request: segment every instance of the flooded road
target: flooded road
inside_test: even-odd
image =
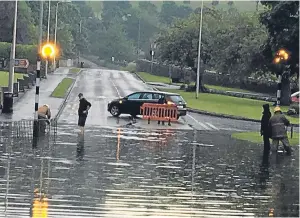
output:
[[[88,128],[84,137],[78,136],[73,125],[58,125],[58,136],[41,139],[37,148],[33,150],[30,142],[23,139],[0,139],[0,217],[30,217],[30,214],[44,213],[44,217],[199,217],[244,216],[251,217],[268,216],[270,209],[274,208],[274,216],[284,216],[295,217],[299,216],[299,156],[297,147],[292,156],[278,155],[272,154],[267,160],[262,158],[262,147],[254,144],[249,144],[231,139],[229,133],[223,132],[214,133],[206,131],[184,130],[147,130],[128,128]],[[37,212],[37,207],[43,210]]]

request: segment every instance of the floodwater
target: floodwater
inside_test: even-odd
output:
[[[0,217],[30,217],[31,214],[42,217],[185,217],[222,217],[238,216],[253,217],[270,216],[269,212],[273,209],[273,216],[299,217],[299,157],[297,148],[292,156],[278,155],[273,154],[267,159],[262,158],[261,146],[233,140],[229,133],[197,131],[163,130],[151,131],[129,128],[95,128],[87,129],[84,138],[75,132],[76,126],[61,125],[58,129],[57,137],[46,137],[41,140],[37,148],[33,150],[30,141],[23,138],[15,139],[0,139]]]

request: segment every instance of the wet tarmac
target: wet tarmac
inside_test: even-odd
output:
[[[33,150],[30,141],[23,138],[18,138],[11,139],[0,137],[0,217],[29,217],[31,213],[36,214],[39,207],[46,217],[203,217],[215,217],[244,216],[249,217],[268,216],[270,209],[274,209],[274,216],[299,217],[299,163],[298,146],[292,156],[270,154],[270,158],[262,159],[262,146],[238,141],[231,139],[228,131],[213,132],[190,130],[147,130],[134,127],[130,128],[109,128],[97,127],[87,128],[84,137],[78,136],[75,125],[65,124],[59,124],[57,136],[45,137],[41,139],[37,148]]]

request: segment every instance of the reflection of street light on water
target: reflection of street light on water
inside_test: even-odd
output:
[[[122,129],[118,128],[117,139],[117,149],[116,156],[117,162],[119,160],[120,156],[120,144],[121,130]]]

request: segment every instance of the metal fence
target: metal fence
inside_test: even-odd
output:
[[[0,138],[17,138],[31,140],[33,137],[34,125],[34,121],[33,119],[31,120],[9,121],[0,121]],[[39,119],[37,123],[38,129],[38,136],[44,135],[48,135],[52,136],[57,134],[57,120],[55,119],[50,120],[50,122],[46,122],[49,120],[45,120]]]

